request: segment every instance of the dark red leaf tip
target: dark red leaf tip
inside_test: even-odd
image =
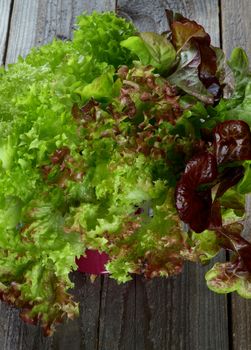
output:
[[[251,136],[250,129],[247,123],[243,121],[237,120],[229,120],[218,124],[214,130],[214,146],[216,158],[218,164],[226,163],[236,161],[247,160],[251,160]]]

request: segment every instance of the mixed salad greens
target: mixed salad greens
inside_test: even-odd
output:
[[[53,332],[55,324],[78,313],[78,305],[68,291],[72,286],[68,272],[78,269],[74,257],[79,257],[88,249],[94,249],[109,255],[107,270],[119,283],[132,279],[131,273],[143,274],[147,277],[168,276],[181,272],[185,260],[206,263],[222,249],[231,252],[229,261],[217,264],[205,274],[209,288],[220,293],[236,291],[243,297],[251,298],[251,244],[241,235],[245,218],[245,194],[251,192],[251,78],[247,56],[241,48],[235,48],[227,65],[222,50],[211,45],[210,38],[201,25],[167,10],[170,32],[161,35],[149,32],[139,33],[132,24],[111,13],[83,15],[79,17],[72,41],[55,40],[50,44],[32,50],[28,56],[0,71],[0,293],[2,300],[21,308],[21,319],[33,324],[40,323],[48,336]]]

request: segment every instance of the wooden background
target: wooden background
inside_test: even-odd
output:
[[[77,273],[72,276],[76,286],[73,292],[80,302],[80,318],[60,326],[52,338],[44,338],[39,327],[29,326],[19,320],[18,311],[4,304],[0,304],[0,350],[79,350],[228,350],[251,350],[251,301],[243,300],[236,295],[226,296],[214,294],[207,289],[203,276],[209,267],[198,267],[189,264],[185,267],[183,275],[173,278],[147,281],[137,276],[132,282],[119,286],[107,277],[98,277],[93,285],[87,276]],[[0,64],[14,63],[19,55],[25,56],[31,47],[51,41],[56,35],[70,37],[75,19],[83,10],[90,12],[96,9],[100,11],[117,9],[118,14],[132,20],[140,30],[166,31],[165,8],[172,9],[200,22],[211,35],[213,44],[222,46],[228,56],[234,46],[243,46],[251,57],[251,50],[248,39],[251,35],[251,2],[247,0],[130,0],[0,0]],[[225,260],[223,255],[217,259]]]

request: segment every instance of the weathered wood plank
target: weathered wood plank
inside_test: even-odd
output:
[[[156,350],[161,349],[175,350],[212,349],[228,349],[226,296],[216,296],[211,292],[207,288],[204,281],[204,275],[208,268],[196,269],[193,264],[187,264],[182,275],[166,279],[159,279],[148,281],[141,278],[137,279],[136,292],[136,311],[137,327],[136,338],[137,344],[136,349]]]
[[[231,333],[233,345],[232,350],[251,350],[251,300],[246,300],[237,295],[233,295],[232,298],[232,335]]]
[[[238,46],[245,49],[251,62],[251,49],[250,45],[251,25],[250,17],[251,9],[251,2],[247,0],[242,0],[237,3],[233,0],[221,0],[222,20],[222,42],[224,50],[229,58],[233,48]],[[251,350],[251,300],[246,300],[233,293],[231,297],[232,303],[230,310],[231,311],[232,325],[230,330],[233,344],[233,350]],[[251,224],[251,198],[249,197],[247,204],[247,209],[250,215],[248,219],[243,233],[247,239],[251,240],[251,234],[250,230]]]
[[[250,43],[251,23],[250,19],[251,7],[251,2],[248,0],[241,0],[237,2],[233,0],[221,0],[222,20],[222,38],[223,46],[228,58],[234,46],[243,47],[246,51],[251,60],[251,48]]]
[[[131,350],[135,349],[135,281],[132,281],[126,284],[118,285],[116,281],[111,279],[105,275],[103,284],[102,293],[100,316],[99,341],[98,348],[100,350]]]
[[[213,293],[208,290],[205,283],[204,276],[209,267],[205,268],[187,265],[182,276],[165,280],[160,278],[152,281],[145,281],[141,278],[136,278],[136,309],[135,324],[136,330],[135,349],[175,349],[229,349],[228,333],[227,298]],[[152,30],[160,32],[167,30],[167,25],[163,9],[168,8],[181,13],[201,23],[211,35],[213,44],[219,45],[219,36],[220,32],[218,6],[218,1],[154,1],[150,2],[146,0],[140,2],[136,1],[118,0],[118,13],[134,22],[140,30]],[[223,254],[220,259],[225,259]]]
[[[97,349],[98,339],[100,307],[101,283],[101,277],[97,278],[93,284],[88,276],[77,272],[71,275],[76,288],[71,292],[80,303],[80,317],[72,321],[70,320],[57,327],[57,331],[52,338],[45,338],[39,326],[37,327],[25,324],[19,317],[19,311],[2,303],[0,305],[0,349],[9,350],[17,350],[15,349],[28,350],[34,349],[37,350],[69,350],[67,349],[76,350],[82,349],[89,350]]]
[[[94,282],[91,282],[90,277],[81,273],[75,272],[77,273],[72,274],[72,280],[75,284],[75,288],[72,292],[75,297],[80,303],[80,314],[79,318],[65,323],[58,327],[57,332],[54,334],[52,342],[52,349],[65,350],[71,349],[72,350],[80,350],[78,349],[92,350],[97,348],[98,342],[100,308],[101,286],[102,277],[98,277]]]
[[[51,341],[51,339],[47,339],[43,337],[41,329],[39,327],[29,326],[23,323],[19,317],[19,311],[1,302],[0,307],[0,349],[6,350],[19,349],[38,349],[49,350]]]
[[[9,21],[10,20],[12,0],[4,0],[0,2],[0,12],[1,16],[0,27],[0,66],[5,63],[4,62],[4,58],[6,51],[7,41],[8,37]]]
[[[98,350],[104,350],[108,349],[115,350],[154,350],[165,349],[176,350],[180,349],[195,350],[209,350],[214,349],[225,350],[229,349],[226,299],[224,295],[218,296],[208,290],[204,281],[204,275],[209,267],[195,268],[194,264],[187,264],[184,273],[177,277],[147,280],[140,276],[135,277],[133,282],[118,286],[114,281],[105,276],[102,291],[100,318],[99,339]]]
[[[14,2],[13,12],[10,29],[9,43],[7,53],[7,63],[14,63],[19,55],[24,56],[28,53],[31,47],[50,42],[55,36],[62,36],[68,38],[71,36],[73,25],[75,21],[75,17],[85,11],[90,12],[94,10],[101,11],[111,11],[115,9],[115,0],[96,1],[80,0],[75,0],[71,1],[65,0],[27,0],[23,1],[19,0]]]

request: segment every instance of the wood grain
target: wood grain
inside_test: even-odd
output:
[[[152,350],[165,349],[171,350],[216,349],[225,350],[229,348],[228,339],[227,319],[226,296],[216,296],[208,290],[204,281],[204,275],[208,268],[195,269],[194,264],[187,264],[182,275],[165,279],[158,279],[147,281],[139,277],[136,286],[136,311],[137,327],[136,338],[137,344],[136,349],[154,349]]]
[[[12,0],[2,0],[0,3],[0,12],[1,16],[0,25],[0,66],[5,63],[4,62],[7,45],[8,37],[9,22],[10,20],[11,10]]]
[[[18,56],[20,55],[24,57],[29,51],[31,47],[50,42],[56,36],[69,38],[71,36],[73,25],[75,21],[75,17],[85,11],[90,12],[96,9],[98,11],[110,11],[115,9],[115,0],[96,1],[80,0],[74,0],[70,1],[66,0],[16,0],[14,3],[13,11],[10,28],[9,44],[8,45],[6,63],[12,63],[16,61]]]
[[[135,281],[132,281],[126,284],[118,285],[116,281],[111,279],[105,275],[103,285],[101,302],[99,335],[98,350],[131,350],[135,349],[135,336],[136,338],[135,329]]]
[[[88,276],[77,272],[72,274],[72,280],[76,286],[72,292],[76,300],[80,302],[80,317],[72,321],[70,320],[61,325],[57,326],[57,330],[51,338],[44,337],[39,326],[34,326],[28,325],[21,321],[19,317],[19,311],[3,303],[0,303],[0,349],[7,350],[14,350],[18,349],[25,350],[69,350],[77,350],[81,349],[90,350],[96,349],[98,344],[99,323],[100,309],[101,283],[101,277],[97,278],[93,284]]]
[[[75,285],[75,289],[71,292],[80,303],[80,314],[79,318],[72,321],[69,321],[59,326],[56,333],[54,334],[52,342],[52,349],[65,350],[77,350],[81,349],[90,350],[97,349],[98,341],[99,325],[100,309],[101,287],[102,277],[99,277],[92,283],[89,277],[77,272],[72,275],[72,280]]]
[[[6,350],[27,349],[49,350],[51,341],[51,339],[45,338],[43,337],[41,329],[37,327],[26,325],[19,317],[19,311],[1,302],[0,307],[0,349]]]
[[[242,0],[238,1],[238,5],[234,0],[222,0],[221,4],[222,20],[222,44],[228,58],[233,48],[237,46],[245,49],[251,62],[251,49],[250,45],[251,27],[250,15],[251,11],[251,2],[247,0]],[[232,303],[230,311],[231,311],[232,325],[230,329],[233,346],[233,350],[251,350],[251,300],[246,300],[233,293],[231,297]],[[251,240],[251,200],[249,196],[247,203],[247,208],[249,215],[244,231],[245,237]]]
[[[224,50],[226,53],[227,57],[229,57],[232,50],[235,46],[242,47],[246,50],[251,61],[251,48],[250,44],[251,26],[250,16],[251,12],[251,2],[248,0],[239,0],[238,3],[234,0],[221,0],[222,24],[222,41]]]
[[[103,281],[100,314],[99,339],[97,349],[102,350],[108,349],[113,350],[180,350],[209,350],[214,349],[229,350],[226,295],[218,296],[208,290],[204,280],[204,274],[210,266],[196,269],[194,264],[187,264],[182,275],[166,279],[162,278],[147,280],[140,276],[135,277],[134,280],[124,285],[120,285],[106,276]]]

